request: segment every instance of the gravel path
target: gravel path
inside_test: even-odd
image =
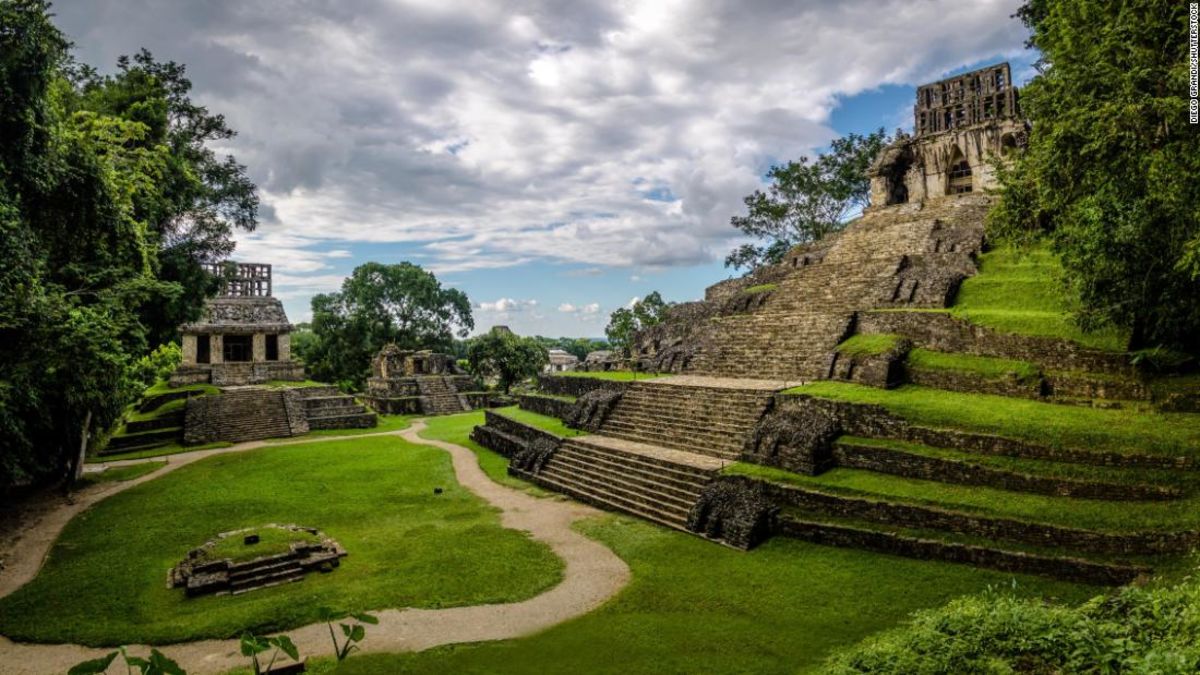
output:
[[[390,609],[373,612],[380,620],[379,626],[370,626],[361,648],[366,652],[393,652],[421,650],[440,645],[515,638],[532,634],[594,610],[622,589],[631,577],[627,565],[608,548],[572,530],[574,521],[600,513],[579,503],[538,498],[489,480],[471,451],[455,444],[418,437],[425,424],[417,420],[408,430],[365,435],[399,435],[409,442],[437,447],[450,453],[458,482],[500,510],[503,527],[528,531],[533,538],[546,544],[566,563],[562,582],[547,592],[522,602],[441,609]],[[269,445],[262,442],[247,442],[230,447],[171,455],[166,467],[140,478],[83,494],[75,502],[44,515],[13,545],[0,576],[0,598],[13,592],[35,577],[55,539],[72,517],[104,498],[198,460],[217,454],[250,450]],[[80,661],[103,655],[109,651],[67,644],[51,645],[16,643],[0,636],[0,673],[18,675],[61,673]],[[234,640],[207,640],[164,646],[162,651],[192,674],[219,673],[248,663]],[[287,632],[304,655],[330,655],[332,648],[325,624],[313,624]],[[364,436],[312,438],[298,443],[357,439]],[[150,648],[136,645],[129,652],[144,656]],[[164,458],[120,462],[152,461]]]

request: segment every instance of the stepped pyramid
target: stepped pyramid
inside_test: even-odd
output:
[[[919,87],[913,135],[901,137],[883,151],[871,169],[871,206],[839,234],[789,251],[782,262],[708,288],[702,301],[673,306],[662,323],[637,336],[634,354],[641,369],[667,376],[632,382],[547,375],[540,378],[541,393],[521,397],[522,408],[558,416],[589,434],[562,438],[491,410],[472,438],[510,457],[509,473],[590,503],[747,549],[771,535],[1097,583],[1124,583],[1149,572],[1160,556],[1178,556],[1200,544],[1200,519],[1179,518],[1181,502],[1200,492],[1193,451],[1181,437],[1199,442],[1200,416],[1159,417],[1142,438],[1104,434],[1128,419],[1107,408],[1134,409],[1150,405],[1150,395],[1121,352],[1103,351],[1061,338],[1005,333],[966,321],[948,312],[963,282],[979,272],[994,159],[1023,147],[1026,130],[1006,63]],[[1021,419],[1006,420],[1000,433],[947,422],[931,427],[868,401],[901,383],[915,384],[951,411],[960,404],[977,411],[1019,399]],[[1064,410],[1085,410],[1101,448],[1019,433],[1025,421],[1053,431]],[[919,350],[928,357],[966,367],[924,371],[909,355]],[[889,345],[878,352],[840,351],[849,338]],[[870,385],[876,389],[820,382],[831,380]]]

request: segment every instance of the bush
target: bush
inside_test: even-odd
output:
[[[160,346],[148,354],[140,358],[134,366],[133,375],[136,379],[146,386],[152,386],[155,382],[168,380],[171,375],[181,362],[182,354],[180,346],[173,341]]]
[[[838,675],[869,673],[907,675],[943,673],[1200,673],[1200,582],[1190,577],[1178,585],[1154,588],[1125,588],[1112,595],[1096,597],[1075,608],[1016,597],[1010,593],[992,589],[985,594],[957,599],[942,608],[914,613],[911,623],[870,639],[849,650],[834,655],[826,664],[825,672]]]

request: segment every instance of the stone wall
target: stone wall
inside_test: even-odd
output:
[[[1125,455],[1119,453],[1047,446],[1005,437],[943,429],[936,429],[915,425],[877,405],[846,402],[801,395],[780,394],[776,396],[776,410],[795,410],[816,409],[835,416],[845,434],[873,438],[889,438],[970,452],[1095,465],[1135,468],[1192,469],[1196,467],[1195,460],[1187,456],[1145,455]]]
[[[546,394],[564,396],[578,397],[590,391],[597,389],[609,389],[623,391],[629,387],[632,382],[577,376],[537,375],[537,389]]]
[[[947,313],[921,312],[865,312],[858,317],[858,332],[866,334],[899,334],[911,340],[916,346],[939,351],[1005,358],[1032,362],[1047,370],[1076,371],[1089,371],[1134,376],[1125,354],[1088,349],[1065,340],[1003,333],[959,319]]]
[[[934,388],[960,392],[985,394],[1034,399],[1040,399],[1043,394],[1043,380],[1037,377],[1022,379],[1015,376],[991,378],[973,372],[941,369],[924,369],[906,365],[904,369],[904,378],[911,383]]]
[[[512,457],[518,453],[529,448],[531,444],[539,440],[545,443],[552,443],[556,446],[562,442],[561,438],[549,432],[517,421],[487,409],[485,413],[485,423],[474,428],[471,433],[471,440],[506,457]]]
[[[519,406],[521,409],[561,419],[565,418],[572,408],[574,401],[563,398],[530,394],[518,395]]]

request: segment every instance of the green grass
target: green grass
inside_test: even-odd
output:
[[[803,394],[839,400],[880,405],[915,424],[1006,436],[1048,446],[1131,454],[1146,453],[1200,458],[1200,414],[1146,412],[1127,409],[1108,410],[1045,403],[1029,400],[982,394],[966,394],[911,385],[889,390],[853,384],[826,381],[807,384],[787,390],[787,394]]]
[[[655,379],[662,376],[656,373],[650,373],[626,371],[596,371],[592,372],[580,371],[567,371],[555,373],[551,376],[574,377],[582,377],[602,380],[619,381],[638,381]]]
[[[151,458],[195,451],[231,447],[234,443],[223,441],[193,446],[187,446],[177,443],[170,444],[156,448],[102,456],[90,457],[86,463],[103,463],[124,460]]]
[[[1195,529],[1200,523],[1200,498],[1195,497],[1170,501],[1120,502],[1080,499],[1015,492],[979,486],[968,486],[895,476],[856,469],[834,469],[817,476],[798,474],[775,468],[737,462],[726,468],[726,473],[746,476],[819,490],[827,493],[915,504],[985,516],[1070,527],[1116,532],[1149,530],[1164,531]]]
[[[670,673],[728,673],[789,674],[814,671],[832,651],[899,623],[914,609],[938,606],[955,596],[1013,583],[1013,575],[946,563],[912,560],[777,538],[748,553],[719,546],[692,536],[617,516],[584,523],[580,529],[614,549],[631,567],[634,579],[620,595],[594,612],[528,638],[471,645],[449,646],[412,654],[354,655],[336,671],[340,675],[409,673],[500,674],[573,673],[631,675]],[[1016,592],[1022,596],[1075,602],[1096,593],[1094,588],[1017,575]]]
[[[124,417],[125,421],[149,421],[167,415],[182,412],[186,405],[188,399],[177,399],[168,402],[157,408],[146,412],[137,412],[135,408],[131,407],[130,411]]]
[[[474,452],[481,468],[493,481],[511,487],[524,490],[537,495],[550,494],[529,482],[507,475],[508,459],[502,455],[480,445],[470,439],[470,434],[474,427],[484,424],[484,414],[481,410],[461,414],[431,417],[426,420],[427,426],[419,435],[423,438],[453,443],[467,448]]]
[[[918,369],[948,371],[974,374],[987,379],[1003,379],[1011,377],[1021,381],[1027,381],[1039,377],[1041,372],[1037,365],[1024,361],[964,354],[939,352],[920,348],[909,352],[907,359],[909,365]]]
[[[873,356],[883,354],[898,347],[903,338],[899,335],[887,334],[856,334],[839,344],[836,349],[841,354],[847,356]]]
[[[219,388],[210,384],[195,384],[176,387],[170,387],[166,381],[159,381],[144,391],[141,397],[146,398],[157,395],[178,392],[199,392],[205,394],[216,394],[220,392]]]
[[[959,318],[1004,332],[1071,340],[1086,347],[1109,351],[1124,351],[1128,341],[1126,336],[1114,330],[1086,332],[1077,327],[1070,317],[1075,307],[1065,296],[1060,282],[1062,269],[1057,257],[1044,246],[1027,250],[1000,248],[980,255],[980,273],[963,281],[950,312]]]
[[[515,406],[494,409],[493,412],[517,421],[549,432],[560,437],[567,438],[587,435],[587,432],[567,427],[561,419],[521,409]]]
[[[217,539],[211,547],[207,549],[202,557],[206,560],[228,559],[235,563],[251,560],[256,558],[287,553],[295,542],[319,543],[321,538],[304,530],[293,530],[276,527],[259,527],[248,529],[234,535]],[[253,534],[259,535],[258,543],[248,545],[244,543],[244,537]]]
[[[110,645],[235,637],[245,630],[266,634],[316,621],[322,604],[338,610],[368,610],[395,607],[442,607],[514,601],[534,596],[560,581],[562,565],[549,549],[520,532],[501,528],[497,512],[456,483],[448,454],[432,447],[412,445],[396,437],[376,437],[267,448],[210,457],[106,499],[71,520],[52,549],[45,566],[34,580],[0,602],[0,633],[17,640]],[[185,597],[182,590],[165,588],[165,572],[191,550],[222,532],[275,522],[317,527],[343,545],[350,554],[332,574],[310,574],[301,582],[235,596]]]
[[[167,461],[152,461],[125,466],[111,467],[99,472],[86,473],[79,482],[83,485],[92,485],[113,482],[122,482],[132,480],[156,471],[166,465]]]

